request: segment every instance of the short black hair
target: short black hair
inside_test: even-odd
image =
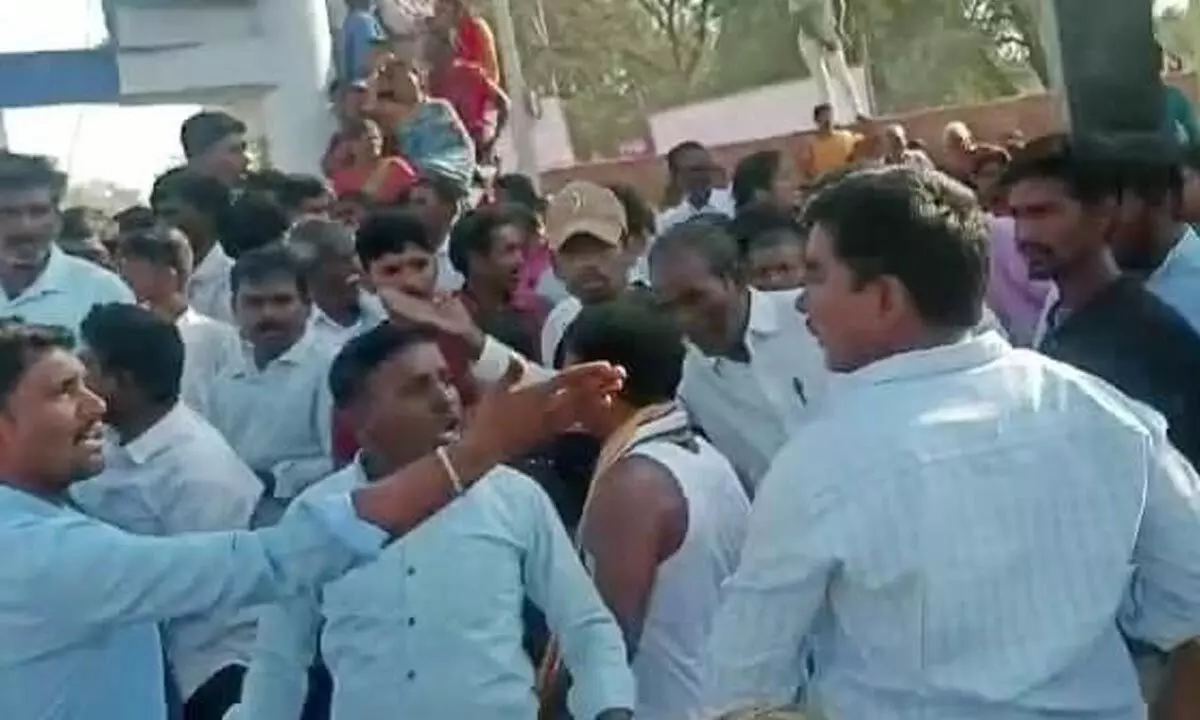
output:
[[[426,172],[420,175],[414,182],[414,186],[422,186],[430,188],[442,204],[449,206],[457,206],[468,194],[459,182],[443,174]]]
[[[59,171],[54,161],[45,156],[14,153],[0,149],[0,191],[24,191],[44,188],[49,190],[55,204],[61,201],[67,186],[67,175]]]
[[[125,375],[154,403],[174,404],[179,398],[185,350],[179,331],[175,324],[140,306],[121,303],[108,303],[93,306],[81,323],[80,334],[82,341],[107,372]]]
[[[372,372],[386,361],[418,344],[437,342],[436,334],[426,329],[417,327],[401,327],[385,322],[353,338],[343,346],[332,363],[329,374],[329,385],[334,405],[337,409],[345,409],[360,398]]]
[[[882,276],[893,276],[905,287],[922,319],[931,326],[966,330],[979,324],[987,281],[989,225],[985,214],[969,188],[939,171],[903,166],[858,171],[825,189],[810,201],[805,211],[810,225],[828,232],[834,254],[851,269],[858,283]]]
[[[622,367],[627,374],[621,396],[634,407],[641,407],[669,401],[676,397],[681,378],[685,347],[683,336],[671,318],[638,293],[630,293],[612,301],[584,307],[566,331],[563,342],[564,350],[581,362],[606,361]]]
[[[833,108],[831,104],[827,102],[821,102],[813,106],[812,116],[814,121],[818,120],[820,115],[828,113],[828,114],[832,114]]]
[[[1181,196],[1183,185],[1182,165],[1183,161],[1183,152],[1178,143],[1158,133],[1123,133],[1110,137],[1114,166],[1115,193],[1121,196],[1132,195],[1155,207],[1170,207]]]
[[[738,162],[733,173],[731,190],[736,208],[740,210],[753,202],[758,192],[770,192],[775,179],[779,172],[782,162],[782,153],[777,150],[763,150],[746,156]]]
[[[546,200],[538,192],[532,179],[525,175],[516,173],[501,174],[493,181],[493,185],[496,190],[501,190],[508,196],[507,201],[521,205],[538,214],[545,211],[547,204]]]
[[[696,152],[694,151],[706,152],[707,150],[704,145],[697,141],[691,140],[678,143],[667,151],[665,158],[666,162],[669,171],[673,173],[678,170],[681,156],[689,152]]]
[[[1026,180],[1054,180],[1061,183],[1069,196],[1084,204],[1094,204],[1114,194],[1116,184],[1114,155],[1112,147],[1095,138],[1073,137],[1064,133],[1056,133],[1033,139],[1016,153],[1001,175],[1001,183],[1006,188]]]
[[[138,204],[127,207],[113,215],[113,221],[117,224],[118,232],[125,233],[154,226],[156,221],[153,211],[150,207]]]
[[[465,277],[469,277],[471,256],[487,256],[491,251],[495,232],[501,228],[514,225],[526,233],[536,232],[538,220],[531,210],[523,206],[510,203],[484,206],[468,212],[456,222],[450,233],[448,253],[450,262],[456,271]]]
[[[187,118],[181,126],[180,140],[186,159],[191,160],[201,155],[214,145],[230,135],[245,135],[248,127],[241,121],[227,113],[219,111],[202,111]]]
[[[277,196],[289,182],[289,174],[273,168],[266,168],[248,172],[244,181],[244,187],[247,192],[262,192]]]
[[[441,240],[434,238],[419,217],[411,211],[400,209],[380,209],[369,213],[356,231],[356,251],[364,269],[369,269],[372,263],[389,254],[402,253],[412,247],[432,255],[436,254]]]
[[[157,211],[163,202],[169,198],[181,200],[217,222],[221,221],[228,212],[232,202],[232,194],[230,188],[224,183],[212,177],[179,166],[167,171],[156,178],[151,193],[151,207]]]
[[[309,273],[315,270],[327,259],[333,257],[354,257],[356,253],[354,233],[342,223],[322,218],[307,218],[298,223],[289,230],[285,241]]]
[[[11,396],[29,369],[46,353],[56,350],[72,351],[74,347],[74,340],[70,331],[64,327],[32,324],[27,324],[18,319],[0,319],[0,404],[7,406]]]
[[[679,253],[692,253],[703,259],[713,276],[742,282],[741,253],[728,221],[706,216],[698,216],[675,225],[655,241],[649,251],[649,263],[652,267]]]
[[[774,247],[786,242],[802,242],[805,232],[794,214],[774,207],[753,207],[740,212],[731,224],[731,230],[743,254],[755,249]]]
[[[235,300],[242,286],[283,278],[289,279],[295,283],[301,297],[308,299],[308,284],[302,263],[292,250],[282,243],[275,243],[248,251],[237,258],[230,272],[231,292]]]
[[[294,211],[298,209],[304,201],[333,194],[325,180],[312,175],[296,173],[287,175],[285,181],[277,191],[277,199],[284,208]]]
[[[627,236],[640,236],[649,237],[655,235],[657,222],[653,209],[637,189],[631,185],[622,183],[614,183],[606,186],[616,197],[624,209],[627,223]]]
[[[194,258],[189,244],[185,236],[180,232],[156,226],[148,228],[132,231],[123,238],[120,247],[120,255],[137,258],[157,266],[174,270],[185,280],[193,270]]]
[[[242,193],[229,207],[219,223],[221,244],[226,253],[235,260],[245,253],[280,241],[291,225],[291,220],[286,209],[271,194],[260,191],[248,191]]]

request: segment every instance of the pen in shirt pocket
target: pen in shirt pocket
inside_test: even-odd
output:
[[[793,378],[792,381],[793,389],[803,404],[807,405],[807,399],[803,383],[799,378]]]

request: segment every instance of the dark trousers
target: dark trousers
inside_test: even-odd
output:
[[[242,686],[246,668],[240,665],[230,665],[223,668],[210,678],[188,698],[183,710],[183,720],[222,720],[228,710],[240,701]]]

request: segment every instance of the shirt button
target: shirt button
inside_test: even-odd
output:
[[[406,675],[407,679],[411,681],[415,679],[415,671],[409,670]]]
[[[406,571],[407,576],[414,576],[416,571],[414,567],[409,566]]]
[[[411,627],[415,625],[415,618],[411,617],[410,616],[407,620],[407,624],[410,628]]]

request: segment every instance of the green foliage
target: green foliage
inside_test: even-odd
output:
[[[563,97],[578,156],[612,155],[621,141],[646,133],[645,116],[661,109],[808,75],[794,41],[799,25],[785,0],[512,0],[528,80],[539,93]],[[1036,87],[1045,78],[1047,63],[1038,32],[1039,0],[846,0],[845,28],[851,59],[868,59],[876,100],[883,111],[989,99]]]

